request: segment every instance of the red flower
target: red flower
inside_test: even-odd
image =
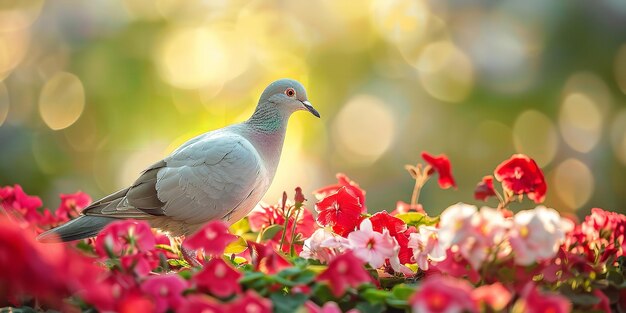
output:
[[[350,251],[349,251],[333,259],[329,264],[327,269],[318,276],[318,281],[328,281],[332,292],[334,296],[339,298],[345,293],[347,289],[351,287],[355,288],[364,283],[368,283],[372,281],[371,277],[368,272],[364,269],[362,260],[358,258]]]
[[[203,226],[203,228],[191,236],[185,241],[185,245],[193,249],[204,249],[205,253],[214,256],[221,256],[228,245],[237,239],[237,236],[233,235],[228,232],[228,226],[223,221],[215,220],[217,221],[212,221]]]
[[[195,313],[199,312],[204,313],[221,313],[225,312],[221,305],[211,298],[205,295],[191,295],[186,297],[186,301],[179,308],[177,312],[182,313]]]
[[[291,267],[291,265],[284,257],[279,254],[273,249],[271,244],[264,245],[256,242],[248,241],[249,251],[250,249],[251,259],[252,263],[257,271],[261,271],[268,274],[273,274],[281,271],[286,268]]]
[[[145,252],[154,250],[156,244],[154,235],[151,230],[150,226],[144,221],[120,220],[107,225],[100,233],[97,237],[95,243],[96,252],[102,257],[106,257],[111,253],[115,255],[128,254],[133,254],[141,252]]]
[[[376,213],[370,217],[370,222],[371,220],[373,230],[382,233],[383,229],[387,229],[392,237],[408,229],[406,223],[400,219],[390,215],[386,211],[382,211]]]
[[[285,225],[285,220],[284,216],[286,213],[283,209],[277,206],[267,206],[260,204],[249,214],[249,221],[251,230],[257,232],[272,225]],[[298,220],[296,226],[296,234],[301,234],[303,239],[311,236],[315,230],[316,226],[312,215],[310,211],[303,207],[298,215]],[[291,245],[290,241],[293,233],[293,225],[295,216],[295,212],[293,212],[290,217],[285,238],[285,243],[282,248],[284,253],[288,253]],[[279,247],[283,231],[281,230],[274,235],[275,236],[269,240],[277,250]],[[299,253],[302,249],[302,243],[295,243],[294,245],[297,253]]]
[[[187,281],[186,281],[176,274],[166,274],[162,275],[158,275],[150,277],[142,283],[141,290],[148,295],[150,295],[154,301],[156,309],[155,312],[163,313],[170,309],[175,311],[183,302],[184,300],[182,293],[187,287]]]
[[[500,283],[496,281],[496,283],[489,285],[484,285],[477,288],[472,292],[473,297],[478,301],[484,303],[495,311],[501,311],[508,305],[512,298],[511,292],[507,289]]]
[[[422,158],[433,168],[427,174],[430,175],[434,172],[436,172],[440,175],[438,181],[440,188],[445,189],[452,187],[456,188],[456,184],[451,172],[451,165],[449,160],[447,156],[443,154],[437,156],[433,156],[426,152],[422,152]]]
[[[489,175],[488,176],[484,176],[481,182],[477,184],[477,185],[474,192],[474,198],[478,200],[485,201],[490,197],[495,196],[496,196],[495,190],[493,186],[493,176]]]
[[[243,312],[266,313],[272,313],[272,302],[268,299],[263,298],[257,295],[254,291],[248,290],[243,296],[231,303],[228,312]]]
[[[295,194],[294,201],[297,203],[302,203],[307,200],[306,199],[303,194],[302,191],[301,187],[297,187],[295,190],[296,193]]]
[[[77,216],[81,210],[90,204],[92,200],[87,194],[79,191],[73,194],[60,194],[61,202],[59,206],[55,212],[58,222],[64,222],[68,220]]]
[[[435,313],[442,312],[477,312],[478,308],[477,304],[473,299],[471,294],[472,290],[471,286],[467,281],[446,276],[434,275],[424,279],[419,290],[408,300],[414,312],[431,312]]]
[[[319,200],[323,199],[335,193],[340,189],[344,187],[349,194],[358,199],[359,203],[362,207],[362,213],[367,212],[365,201],[365,191],[359,187],[359,185],[349,179],[346,175],[342,173],[338,173],[336,176],[338,180],[338,184],[328,186],[317,190],[313,192],[318,199]]]
[[[236,293],[241,293],[241,288],[238,282],[242,275],[242,274],[234,269],[221,259],[216,257],[210,260],[199,273],[193,276],[192,281],[201,291],[209,293],[218,297],[224,298]]]
[[[527,194],[530,199],[537,203],[543,202],[547,190],[547,186],[542,172],[534,160],[523,154],[515,154],[509,159],[497,166],[494,173],[497,180],[502,182],[504,189],[518,195],[523,194]]]
[[[537,286],[532,282],[527,284],[522,292],[521,297],[516,304],[515,307],[520,307],[521,311],[531,313],[549,312],[562,313],[570,312],[572,305],[570,301],[563,296],[556,294],[548,294],[540,293]]]
[[[318,213],[317,222],[324,226],[331,226],[334,232],[345,237],[348,233],[352,232],[361,220],[362,207],[358,199],[351,194],[346,187],[341,187],[337,192],[326,197],[316,204],[316,210]]]
[[[131,294],[119,301],[118,307],[118,311],[121,313],[147,312],[154,312],[156,309],[155,304],[152,300],[145,296],[136,294]]]

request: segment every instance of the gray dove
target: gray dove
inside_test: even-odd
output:
[[[281,79],[270,84],[263,92],[252,116],[246,121],[202,134],[184,143],[167,157],[147,168],[131,186],[96,201],[83,210],[79,217],[65,224],[40,234],[37,239],[41,242],[71,241],[95,236],[108,224],[120,219],[146,220],[152,227],[168,232],[171,236],[183,236],[193,234],[209,221],[222,220],[232,223],[246,216],[262,198],[268,189],[275,175],[280,158],[288,120],[292,113],[299,110],[306,110],[319,118],[319,114],[308,100],[305,89],[299,82],[289,79]]]

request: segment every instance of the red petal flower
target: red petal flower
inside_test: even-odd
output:
[[[365,203],[365,191],[359,187],[359,185],[349,179],[346,175],[342,173],[338,173],[336,176],[338,180],[338,184],[328,186],[317,190],[313,192],[318,199],[319,200],[323,199],[335,193],[340,189],[344,187],[349,194],[358,199],[359,203],[362,207],[362,213],[368,212]]]
[[[523,194],[527,194],[530,199],[537,203],[543,202],[547,188],[543,173],[534,160],[523,154],[515,154],[509,159],[497,166],[494,173],[496,179],[502,183],[504,188],[518,195]]]
[[[451,165],[449,160],[447,156],[443,154],[437,156],[433,156],[426,152],[422,152],[422,157],[432,168],[428,174],[431,175],[433,171],[438,173],[439,177],[438,181],[440,188],[445,189],[452,187],[456,188],[456,184],[451,172]]]
[[[540,292],[535,284],[531,282],[527,284],[522,292],[521,297],[518,302],[521,306],[523,312],[533,313],[546,312],[563,313],[571,311],[572,304],[568,299],[561,295],[557,294],[549,294]]]
[[[424,279],[419,290],[408,300],[414,312],[478,312],[478,304],[471,298],[472,286],[466,280],[458,279],[447,276],[433,275]]]
[[[376,213],[370,217],[370,222],[371,220],[373,230],[382,233],[383,229],[387,229],[392,237],[404,231],[407,229],[407,224],[400,219],[390,215],[386,211],[382,211]]]
[[[195,313],[199,312],[204,313],[220,313],[225,312],[221,305],[211,298],[205,295],[191,295],[186,297],[186,302],[179,307],[178,313]]]
[[[229,244],[237,239],[237,236],[233,235],[228,232],[228,226],[222,221],[216,220],[218,221],[212,221],[203,226],[203,228],[185,240],[185,245],[193,249],[204,249],[205,253],[214,256],[221,256],[228,245]]]
[[[371,275],[363,268],[363,261],[355,256],[350,250],[342,255],[338,256],[331,261],[326,270],[319,275],[317,279],[320,281],[328,281],[332,292],[334,296],[339,297],[345,293],[347,289],[351,287],[355,288],[364,283],[372,282]]]
[[[220,258],[213,258],[208,262],[200,272],[193,276],[192,281],[201,291],[206,292],[218,297],[224,298],[232,295],[232,294],[241,292],[241,288],[238,282],[242,275],[242,274],[234,269]]]
[[[486,304],[495,311],[500,311],[504,309],[509,303],[513,296],[509,290],[504,287],[499,281],[495,283],[490,285],[484,285],[477,288],[472,291],[473,298],[478,301]]]
[[[170,309],[174,311],[185,301],[182,294],[187,287],[187,281],[186,281],[176,274],[165,274],[161,275],[152,276],[142,283],[141,290],[148,295],[152,296],[156,308],[155,312],[163,313]]]
[[[76,217],[81,210],[91,203],[91,198],[85,193],[79,191],[72,194],[60,194],[61,202],[58,208],[56,209],[55,214],[59,222],[65,222],[71,218]]]
[[[257,295],[254,291],[248,290],[243,297],[241,297],[232,303],[227,311],[232,312],[243,312],[266,313],[272,313],[272,302],[268,299],[263,298]]]
[[[474,192],[474,198],[478,200],[485,201],[490,197],[495,196],[496,196],[495,190],[493,186],[493,176],[489,175],[483,177],[481,182],[477,184],[477,185]]]
[[[345,237],[349,233],[354,230],[361,220],[362,207],[358,199],[350,193],[346,187],[341,187],[337,192],[328,196],[316,204],[316,211],[319,213],[317,218],[318,224],[325,226],[331,226],[334,232]]]
[[[302,191],[301,187],[297,187],[295,190],[296,193],[295,194],[294,201],[297,203],[302,203],[307,200],[306,199],[303,194]]]
[[[100,233],[97,237],[95,243],[96,252],[102,257],[108,256],[110,252],[119,256],[122,252],[132,254],[154,250],[156,242],[150,227],[145,221],[121,220],[107,225]]]
[[[248,245],[250,249],[251,259],[252,263],[257,271],[261,271],[265,273],[272,274],[279,272],[283,269],[291,266],[291,264],[282,256],[275,251],[272,247],[271,243],[264,245],[256,242],[248,241]]]

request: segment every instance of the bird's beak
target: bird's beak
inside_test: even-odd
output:
[[[301,101],[304,107],[315,116],[319,118],[320,118],[320,114],[319,113],[311,104],[308,100],[304,100],[306,101]]]

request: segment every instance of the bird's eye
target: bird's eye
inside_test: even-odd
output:
[[[296,94],[295,90],[292,88],[287,88],[284,93],[289,97],[294,97]]]

